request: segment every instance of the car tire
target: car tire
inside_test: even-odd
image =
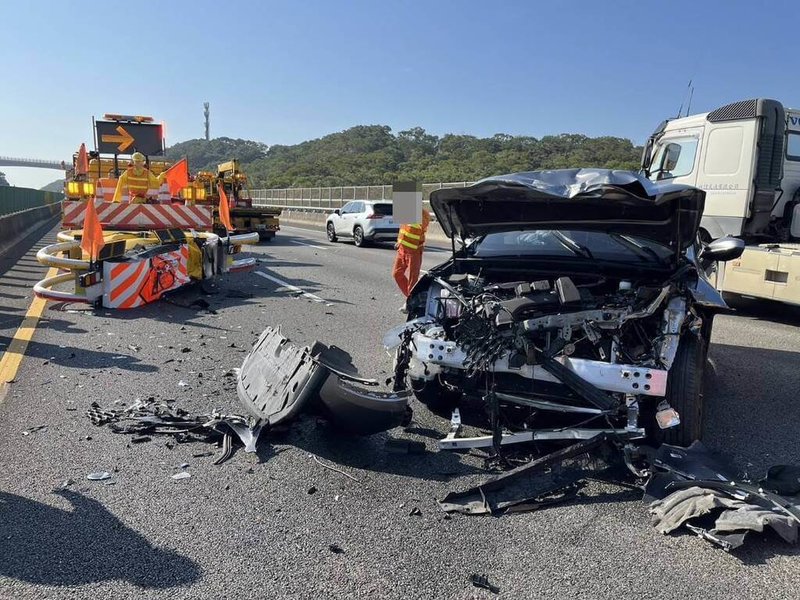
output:
[[[461,392],[453,391],[447,388],[436,379],[427,381],[423,380],[410,379],[411,388],[416,398],[430,410],[436,414],[449,418],[453,409],[457,407],[462,396]]]
[[[663,430],[656,427],[654,436],[658,442],[688,447],[693,441],[702,439],[704,410],[703,386],[704,374],[707,357],[705,340],[692,334],[687,334],[681,340],[668,377],[666,399],[670,406],[678,412],[681,421],[678,426]]]
[[[364,236],[363,229],[357,225],[353,231],[353,239],[355,246],[359,247],[363,247],[366,243]]]
[[[329,222],[326,227],[327,239],[331,242],[336,242],[337,240],[337,236],[336,236],[334,224],[331,222]]]

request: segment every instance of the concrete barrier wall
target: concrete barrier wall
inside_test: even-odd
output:
[[[33,208],[0,217],[0,254],[1,254],[38,229],[48,224],[52,227],[58,219],[60,214],[60,202]]]
[[[305,227],[324,231],[326,226],[327,213],[321,212],[311,212],[296,210],[284,209],[279,218],[282,225]],[[450,245],[450,240],[444,233],[438,223],[431,223],[426,238],[428,241],[437,243],[437,245]]]

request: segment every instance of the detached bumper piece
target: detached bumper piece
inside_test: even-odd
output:
[[[249,413],[272,425],[288,421],[304,411],[312,411],[327,417],[338,429],[358,435],[367,435],[387,430],[408,422],[410,413],[409,402],[410,392],[385,393],[368,390],[361,386],[377,386],[377,381],[361,377],[352,364],[351,357],[343,350],[317,342],[311,348],[294,345],[276,329],[270,327],[265,330],[245,359],[239,374],[237,390],[240,401]]]

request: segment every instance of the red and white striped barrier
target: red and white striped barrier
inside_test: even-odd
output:
[[[103,263],[103,281],[104,285],[103,306],[110,308],[128,309],[138,307],[158,299],[166,292],[182,286],[189,282],[188,267],[189,250],[187,244],[182,244],[179,250],[167,252],[143,259],[120,262],[107,261]]]
[[[94,200],[100,224],[107,229],[132,230],[146,230],[175,228],[208,231],[213,229],[213,208],[209,206],[188,206],[180,204],[135,204],[107,202],[100,200]],[[67,228],[78,229],[82,228],[87,202],[66,200],[62,204],[62,227]]]

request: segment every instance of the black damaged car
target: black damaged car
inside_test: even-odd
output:
[[[703,381],[713,316],[728,307],[705,275],[712,263],[737,258],[743,251],[742,241],[727,237],[702,246],[697,235],[706,194],[700,189],[648,180],[633,172],[592,169],[574,169],[520,173],[487,178],[467,188],[439,190],[431,194],[431,207],[444,232],[453,240],[453,257],[421,277],[407,302],[408,321],[386,335],[385,346],[396,353],[397,381],[407,381],[417,398],[435,411],[450,411],[471,398],[485,404],[495,435],[465,438],[453,433],[439,443],[444,450],[541,440],[589,439],[602,431],[619,439],[645,439],[684,445],[701,438],[703,421]]]

